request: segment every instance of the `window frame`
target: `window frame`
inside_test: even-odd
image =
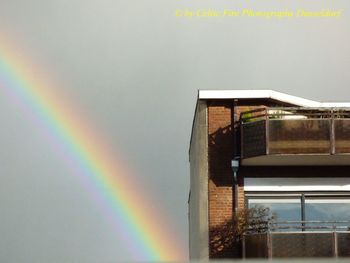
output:
[[[307,221],[306,217],[306,213],[305,206],[310,197],[313,199],[323,199],[327,200],[332,199],[349,199],[350,202],[350,192],[307,192],[309,191],[301,192],[261,192],[244,192],[245,198],[245,208],[249,208],[249,199],[267,199],[265,200],[273,199],[300,199],[300,221]]]

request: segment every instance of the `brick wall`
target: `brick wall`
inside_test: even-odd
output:
[[[220,231],[227,232],[226,225],[232,218],[233,206],[233,199],[234,193],[232,188],[233,184],[233,177],[231,167],[231,161],[234,157],[233,146],[234,148],[233,127],[234,106],[232,102],[213,102],[208,104],[208,128],[209,176],[208,188],[209,216],[209,231],[210,253],[210,258],[226,258],[235,256],[234,249],[226,244],[223,239],[225,239]],[[242,185],[241,183],[239,195],[239,202],[240,206],[244,207],[244,198]]]
[[[238,117],[242,111],[251,110],[263,106],[239,106],[235,108],[232,101],[216,101],[214,102],[208,102],[208,135],[209,173],[208,191],[209,215],[209,236],[210,258],[231,258],[240,256],[240,248],[233,245],[230,221],[233,216],[234,207],[233,177],[231,167],[231,161],[234,157],[234,147],[235,141],[233,132],[234,122],[234,114]],[[243,178],[239,177],[238,208],[244,208],[244,193]]]

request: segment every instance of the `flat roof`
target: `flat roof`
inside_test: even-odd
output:
[[[272,90],[198,90],[198,100],[215,99],[272,99],[278,101],[303,107],[350,107],[350,102],[320,102],[299,97],[279,92]]]

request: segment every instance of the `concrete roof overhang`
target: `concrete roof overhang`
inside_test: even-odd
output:
[[[319,102],[302,98],[300,97],[294,96],[284,93],[279,92],[272,90],[199,90],[198,95],[198,100],[221,99],[269,99],[302,107],[350,107],[350,102]]]

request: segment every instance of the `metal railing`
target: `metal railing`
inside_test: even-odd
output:
[[[271,232],[284,230],[311,231],[315,231],[319,230],[326,231],[350,231],[350,221],[325,221],[310,220],[306,221],[285,221],[269,222],[268,227],[268,231]]]
[[[247,123],[255,121],[271,119],[329,119],[333,118],[338,119],[350,119],[350,108],[314,108],[292,107],[275,107],[271,108],[267,107],[241,112],[240,116],[240,120],[242,124]]]
[[[350,233],[349,229],[350,221],[282,221],[278,222],[272,222],[266,223],[266,229],[261,229],[258,231],[247,231],[242,238],[242,252],[243,258],[292,258],[315,257],[350,257]]]
[[[257,224],[256,221],[249,223],[247,228],[246,233],[264,233],[286,231],[286,230],[291,231],[321,231],[319,230],[332,232],[337,231],[350,231],[350,221],[346,220],[308,220],[304,221],[300,220],[280,221],[276,221],[272,220],[268,222],[260,220]]]
[[[261,108],[253,110],[242,112],[240,116],[241,128],[241,154],[242,158],[252,157],[260,155],[275,154],[333,154],[350,153],[350,108],[334,109],[336,108]]]

